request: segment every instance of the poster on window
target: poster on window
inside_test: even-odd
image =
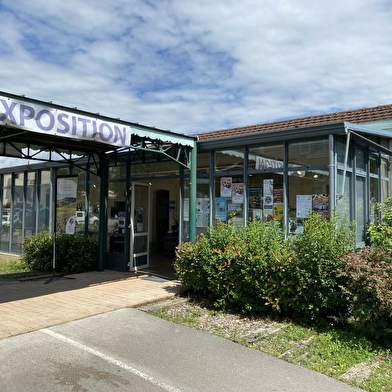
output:
[[[263,191],[264,197],[269,196],[273,196],[274,187],[273,180],[274,179],[266,179],[264,180],[263,181]]]
[[[274,199],[274,194],[273,179],[266,179],[264,180],[263,181],[263,195],[264,193],[263,202],[263,214],[264,220],[265,220],[269,221],[274,219],[274,213],[273,206],[274,202],[273,197]]]
[[[227,212],[227,199],[222,197],[219,197],[215,198],[215,215],[216,213],[215,219],[224,222],[226,222]]]
[[[223,197],[228,197],[228,198],[232,197],[232,177],[222,177],[220,180],[220,196]]]
[[[76,210],[77,188],[78,176],[71,176],[69,177],[58,177],[56,187],[56,232],[59,233],[74,234],[75,230],[76,222]]]
[[[261,207],[261,201],[262,193],[260,188],[250,188],[249,191],[249,208],[252,209],[260,209]]]
[[[309,213],[312,209],[312,195],[297,195],[296,202],[296,218],[307,218],[309,214]]]
[[[327,218],[329,217],[329,195],[327,194],[314,194],[312,197],[312,208],[314,212],[320,214],[322,217]]]
[[[273,202],[276,203],[283,203],[283,189],[274,189],[273,192]]]
[[[232,202],[235,203],[243,204],[244,200],[244,196],[243,192],[244,188],[244,184],[242,183],[233,183],[232,186]]]

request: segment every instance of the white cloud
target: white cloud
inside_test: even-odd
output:
[[[183,133],[192,133],[258,123],[319,113],[391,103],[389,82],[392,75],[392,8],[388,0],[331,0],[325,3],[308,0],[218,1],[197,0],[193,1],[173,0],[150,2],[141,0],[93,1],[60,0],[44,1],[14,0],[0,7],[2,34],[0,38],[0,74],[3,90],[104,114]]]

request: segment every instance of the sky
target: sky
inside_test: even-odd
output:
[[[392,103],[392,2],[388,0],[333,0],[325,1],[303,0],[113,0],[0,0],[1,33],[0,38],[0,90],[59,104],[188,135],[204,132],[300,117]]]

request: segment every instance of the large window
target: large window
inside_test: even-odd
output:
[[[289,230],[290,233],[301,232],[303,228],[303,220],[306,219],[311,211],[321,214],[325,219],[329,219],[330,207],[329,174],[328,170],[310,170],[306,171],[291,172],[288,179],[288,200]]]

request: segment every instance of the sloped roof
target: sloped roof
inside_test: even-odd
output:
[[[318,115],[267,123],[234,128],[202,133],[197,135],[200,142],[206,141],[257,134],[295,129],[296,128],[302,128],[338,123],[348,122],[356,124],[372,122],[392,119],[392,104],[373,107]]]

